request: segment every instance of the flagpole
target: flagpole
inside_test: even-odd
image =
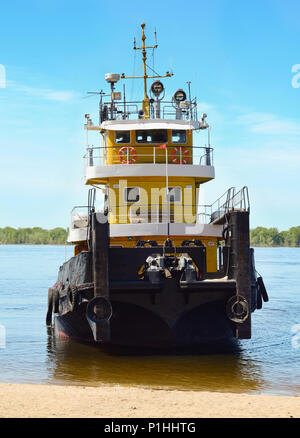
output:
[[[165,149],[166,153],[165,161],[166,169],[166,192],[167,210],[167,235],[168,235],[167,239],[169,242],[170,232],[170,207],[169,196],[168,177],[168,151],[167,144],[164,144],[160,146],[155,147],[158,149]],[[162,206],[163,208],[163,203]]]
[[[170,234],[170,213],[169,196],[168,177],[168,153],[167,144],[165,149],[166,151],[166,189],[167,207],[167,218],[168,222],[167,227],[167,236],[169,240]]]

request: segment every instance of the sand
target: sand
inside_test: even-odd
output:
[[[0,383],[0,417],[8,418],[49,417],[83,418],[87,417],[118,418],[195,418],[245,418],[258,417],[262,418],[293,417],[300,417],[300,397],[292,396],[281,396],[190,391],[166,390],[149,389],[133,387],[107,386],[95,387]]]

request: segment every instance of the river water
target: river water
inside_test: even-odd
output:
[[[95,386],[111,384],[187,390],[200,390],[295,395],[300,395],[300,248],[255,248],[256,268],[263,277],[270,299],[268,303],[264,303],[263,309],[252,314],[252,339],[237,341],[231,344],[211,348],[170,354],[126,351],[108,352],[90,345],[85,345],[72,341],[63,342],[55,339],[51,330],[45,326],[48,287],[55,282],[59,266],[72,255],[73,247],[33,245],[0,245],[0,382],[61,384]]]

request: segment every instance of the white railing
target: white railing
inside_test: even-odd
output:
[[[125,223],[165,223],[169,222],[174,223],[196,223],[200,222],[200,217],[197,212],[197,206],[193,204],[186,204],[179,202],[171,202],[169,208],[167,203],[163,204],[145,204],[133,203],[130,205],[126,204],[110,206],[109,211],[109,218],[110,222]]]
[[[235,210],[248,211],[250,210],[250,204],[249,199],[248,188],[245,186],[237,192],[234,186],[230,188],[220,197],[216,201],[210,205],[199,206],[200,209],[202,209],[200,214],[204,214],[210,217],[210,223],[217,220],[228,213]]]
[[[184,223],[193,224],[197,223],[204,224],[209,224],[226,214],[234,210],[250,211],[249,200],[247,187],[243,187],[239,192],[235,192],[235,188],[232,187],[213,203],[204,205],[186,204],[183,202],[170,202],[169,207],[167,202],[156,204],[142,204],[135,202],[117,205],[110,205],[107,210],[107,216],[110,223],[121,224],[132,223],[130,224],[149,223],[155,224],[162,223]],[[71,229],[86,228],[88,225],[88,215],[89,207],[85,206],[74,207],[71,213]]]
[[[88,215],[89,207],[87,206],[77,206],[72,209],[71,214],[71,219],[70,224],[71,222],[71,227],[69,228],[73,229],[84,228],[88,226]]]
[[[115,100],[113,101],[105,101],[100,102],[100,122],[107,120],[124,120],[133,118],[136,119],[144,103],[143,101],[127,101],[119,102]],[[166,119],[177,119],[180,113],[180,119],[187,120],[197,120],[197,107],[196,98],[186,102],[186,108],[178,109],[173,101],[160,101],[159,111],[158,109],[159,118]],[[154,102],[150,102],[150,119],[154,119],[157,118],[157,110]]]
[[[100,166],[104,166],[112,164],[137,164],[141,163],[146,164],[166,164],[166,155],[165,150],[160,149],[156,146],[141,146],[117,145],[119,146],[107,147],[88,147],[84,156],[84,158],[87,167]],[[177,164],[182,165],[189,164],[209,166],[213,166],[213,149],[207,147],[183,146],[181,145],[177,146],[168,147],[168,164]],[[140,153],[139,149],[144,151]]]

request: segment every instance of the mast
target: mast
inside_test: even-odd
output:
[[[142,57],[143,65],[143,76],[126,76],[123,72],[120,79],[135,79],[142,78],[144,81],[144,88],[143,111],[143,118],[150,118],[150,105],[149,98],[147,92],[147,78],[159,78],[170,77],[174,74],[167,71],[165,75],[161,75],[149,76],[147,73],[147,66],[146,62],[147,58],[147,53],[146,49],[154,49],[158,47],[158,43],[153,46],[146,46],[145,42],[146,36],[144,31],[146,24],[142,22],[141,26],[142,30],[142,47],[136,47],[135,38],[134,41],[134,45],[133,50],[142,50],[143,59]],[[155,34],[156,37],[156,31]]]
[[[143,109],[146,117],[149,117],[149,112],[150,114],[149,107],[149,99],[147,93],[147,78],[146,65],[147,55],[145,43],[146,37],[144,32],[145,24],[146,23],[142,23],[141,25],[142,29],[142,48],[143,60],[144,80],[144,92]]]

